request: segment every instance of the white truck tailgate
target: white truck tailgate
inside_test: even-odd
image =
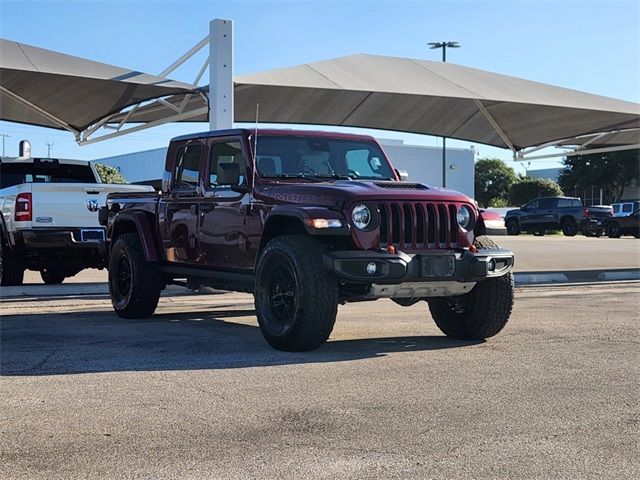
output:
[[[97,210],[106,204],[106,198],[109,193],[120,192],[150,192],[154,191],[152,187],[133,185],[109,184],[52,183],[32,183],[31,187],[33,211],[32,218],[32,228],[45,227],[99,227]]]

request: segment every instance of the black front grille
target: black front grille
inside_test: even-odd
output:
[[[380,217],[380,247],[385,248],[392,245],[401,249],[449,248],[458,244],[457,208],[455,204],[424,202],[386,202],[378,204],[378,210]]]

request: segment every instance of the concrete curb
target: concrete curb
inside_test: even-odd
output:
[[[579,270],[559,272],[546,272],[542,271],[528,272],[514,272],[514,278],[516,286],[542,285],[548,285],[570,283],[591,283],[640,280],[640,268],[630,268],[626,269],[619,269]],[[26,285],[14,287],[0,287],[0,301],[21,298],[27,298],[31,299],[38,298],[53,298],[87,296],[109,296],[107,283],[97,283],[72,283],[52,286],[48,285]],[[204,289],[199,292],[190,291],[178,286],[169,286],[163,294],[165,296],[171,296],[225,293],[211,289]]]
[[[514,277],[516,286],[543,284],[572,283],[593,283],[611,281],[617,281],[640,280],[640,268],[630,268],[626,269],[618,269],[578,270],[559,272],[515,272]]]

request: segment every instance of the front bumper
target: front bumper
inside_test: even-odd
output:
[[[325,266],[342,280],[349,283],[387,285],[402,284],[414,282],[429,283],[439,282],[472,283],[505,275],[512,270],[514,263],[514,256],[511,251],[502,249],[493,250],[479,250],[475,252],[460,250],[445,250],[416,254],[376,252],[372,251],[340,251],[327,253],[324,257]]]

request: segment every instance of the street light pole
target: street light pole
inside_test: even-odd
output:
[[[459,42],[432,42],[428,43],[431,49],[435,49],[442,48],[442,62],[446,63],[446,51],[447,47],[452,48],[460,48]],[[446,137],[442,137],[443,142],[442,149],[442,186],[446,188]]]
[[[2,133],[0,135],[2,138],[2,157],[6,156],[5,155],[5,140],[6,138],[10,138],[10,135]]]

